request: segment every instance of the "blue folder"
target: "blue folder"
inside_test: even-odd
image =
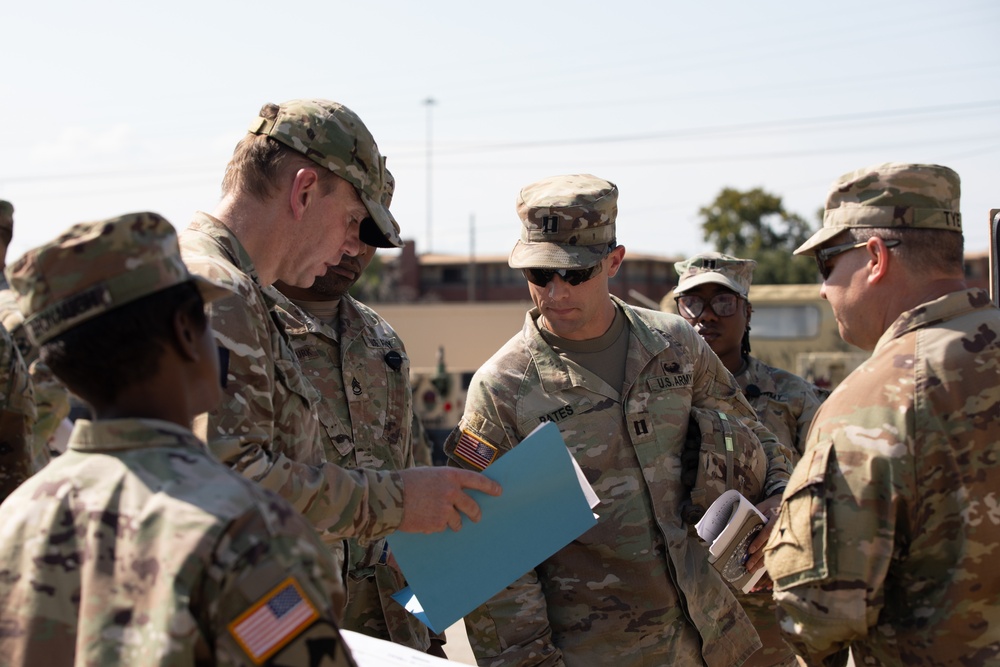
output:
[[[435,534],[393,533],[386,539],[409,585],[392,596],[431,629],[439,633],[457,621],[596,524],[596,518],[581,487],[569,452],[556,425],[548,421],[537,428],[519,444],[484,470],[483,474],[501,484],[503,492],[499,498],[472,491],[483,512],[480,522],[474,523],[464,516],[461,531],[447,530]]]

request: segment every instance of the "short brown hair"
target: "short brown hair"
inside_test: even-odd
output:
[[[243,193],[262,201],[273,195],[279,182],[285,175],[303,168],[314,168],[319,175],[324,194],[328,194],[335,186],[337,176],[294,150],[267,136],[248,133],[237,145],[225,173],[222,183],[222,196]],[[276,118],[279,108],[276,104],[265,104],[260,111],[260,116],[270,119]]]

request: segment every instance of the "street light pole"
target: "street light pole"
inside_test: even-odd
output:
[[[432,107],[437,103],[431,96],[424,100],[423,104],[427,107],[426,122],[426,183],[427,191],[426,196],[427,234],[426,238],[427,246],[426,252],[431,252],[432,246]]]

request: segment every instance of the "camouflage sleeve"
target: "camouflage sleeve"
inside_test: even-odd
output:
[[[325,460],[313,413],[306,399],[281,384],[295,378],[295,368],[291,368],[273,351],[271,315],[260,302],[249,297],[232,297],[212,303],[212,324],[219,346],[228,352],[225,395],[222,403],[216,410],[196,418],[195,430],[209,445],[216,457],[245,476],[284,497],[318,529],[336,537],[382,537],[397,528],[402,519],[402,483],[397,473],[365,469],[347,470]]]
[[[546,599],[536,573],[533,569],[464,618],[470,644],[479,664],[494,667],[537,666],[550,667],[563,666],[562,654],[553,642],[548,617]],[[475,456],[464,459],[455,451],[464,432],[469,432],[494,452],[489,457],[508,451],[518,442],[510,424],[516,423],[512,405],[501,411],[477,372],[468,390],[465,413],[457,428],[448,437],[443,449],[449,458],[449,465],[482,471],[482,467],[470,462]]]
[[[215,652],[213,665],[228,666],[254,664],[341,667],[356,665],[337,628],[335,612],[343,606],[343,594],[329,554],[306,523],[286,506],[274,501],[267,510],[255,509],[231,524],[216,546],[215,563],[200,591],[201,599],[192,601],[192,608],[205,610],[200,620],[208,642]],[[265,520],[261,513],[266,511],[273,514]]]
[[[793,456],[788,446],[784,444],[759,421],[756,414],[743,394],[736,380],[700,335],[691,326],[678,330],[685,337],[684,345],[693,352],[695,373],[692,406],[718,410],[742,420],[754,433],[764,449],[768,462],[767,475],[764,486],[764,498],[770,497],[782,492],[786,486],[791,473]]]
[[[864,638],[877,621],[884,599],[883,583],[892,558],[899,498],[890,481],[900,475],[897,460],[876,455],[870,447],[852,447],[845,438],[835,442],[827,438],[809,444],[806,454],[797,466],[784,495],[776,529],[765,548],[765,564],[774,582],[774,597],[777,602],[780,625],[787,641],[812,665],[833,664],[853,640]]]
[[[804,453],[808,434],[811,425],[817,411],[830,392],[828,390],[817,387],[808,382],[809,386],[802,394],[801,410],[798,415],[797,420],[797,428],[796,447],[800,456]]]

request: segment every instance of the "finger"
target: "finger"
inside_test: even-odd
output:
[[[454,508],[459,512],[466,515],[474,522],[478,522],[481,518],[481,509],[474,499],[466,493],[460,492],[454,503]]]
[[[502,487],[496,482],[481,474],[470,471],[454,469],[454,472],[460,475],[457,482],[464,488],[478,490],[493,496],[499,496],[502,491]]]

